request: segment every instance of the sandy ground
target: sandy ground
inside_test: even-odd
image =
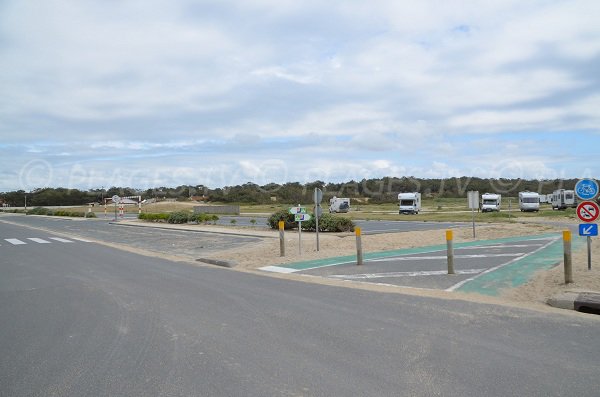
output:
[[[338,235],[320,234],[320,251],[316,252],[316,239],[314,233],[302,233],[302,256],[298,251],[298,232],[285,232],[286,255],[283,259],[279,254],[279,239],[265,239],[262,243],[233,250],[224,251],[214,255],[214,259],[230,261],[237,263],[236,269],[250,271],[260,267],[337,256],[352,255],[356,254],[356,236],[352,233]],[[600,291],[600,239],[592,238],[592,271],[587,271],[587,248],[585,244],[573,253],[573,271],[574,283],[565,286],[562,263],[551,270],[538,272],[529,282],[522,286],[504,291],[500,298],[510,302],[533,304],[544,304],[547,298],[564,291]],[[362,236],[363,252],[372,252],[433,245],[445,244],[445,230],[396,233]],[[476,231],[476,239],[472,239],[472,229],[467,227],[454,229],[454,241],[459,242],[541,234],[551,232],[561,232],[564,228],[551,225],[515,222],[508,224],[500,224],[478,225]]]

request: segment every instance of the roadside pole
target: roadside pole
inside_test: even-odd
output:
[[[318,251],[320,250],[319,237],[319,220],[321,209],[320,203],[321,203],[323,195],[322,190],[318,188],[314,189],[313,199],[315,207],[314,208],[315,219],[316,235],[316,250]]]
[[[355,227],[356,242],[357,250],[357,265],[363,265],[363,256],[362,247],[361,232],[361,228],[359,227]]]
[[[454,261],[453,240],[453,231],[449,229],[446,232],[447,250],[447,254],[448,274],[455,274],[454,267]]]
[[[469,191],[468,194],[468,205],[469,207],[472,211],[472,224],[473,238],[475,239],[476,236],[475,231],[475,209],[480,207],[479,206],[479,192],[477,191]]]
[[[285,248],[284,229],[285,223],[282,219],[278,224],[279,228],[280,249],[280,257],[284,257],[285,255]]]
[[[587,251],[588,267],[588,271],[591,270],[591,238],[589,235],[587,238]]]
[[[568,229],[563,232],[564,259],[564,272],[565,284],[573,283],[572,268],[572,264],[571,241],[571,233]]]
[[[302,221],[300,220],[298,221],[299,237],[299,256],[301,256],[302,250],[302,243],[301,245],[302,240],[301,236],[302,232]]]

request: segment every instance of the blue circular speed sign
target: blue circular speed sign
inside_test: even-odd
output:
[[[590,200],[594,198],[598,193],[599,189],[599,185],[595,180],[591,179],[583,179],[578,181],[575,187],[575,192],[578,197],[583,200]]]

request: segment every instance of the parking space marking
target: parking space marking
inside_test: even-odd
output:
[[[409,277],[429,276],[444,275],[448,274],[447,270],[432,270],[430,271],[420,271],[398,272],[380,273],[364,274],[342,275],[331,275],[327,277],[329,278],[354,279],[369,279],[386,278]],[[464,270],[459,270],[455,271],[455,274],[477,274],[482,272],[486,269],[466,269]]]
[[[413,256],[391,257],[388,258],[372,259],[365,262],[376,262],[399,261],[428,260],[447,260],[447,255],[441,255],[439,256]],[[485,258],[498,257],[516,257],[524,255],[526,253],[503,253],[499,254],[482,254],[460,255],[454,255],[455,260],[456,259]]]

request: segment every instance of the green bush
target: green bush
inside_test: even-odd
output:
[[[215,223],[220,218],[216,215],[212,214],[206,214],[201,213],[197,214],[192,214],[188,217],[188,221],[191,222],[195,222],[199,224],[202,223],[206,223],[204,224],[211,222]]]
[[[319,218],[319,231],[324,232],[348,232],[353,231],[355,226],[351,219],[324,213]],[[299,223],[295,222],[295,217],[293,214],[289,214],[288,210],[281,210],[269,216],[268,221],[269,226],[273,229],[278,229],[278,222],[283,219],[284,223],[284,229],[287,230],[297,228]],[[302,222],[302,229],[309,231],[316,231],[316,224],[314,215],[311,215],[311,220]]]
[[[87,213],[86,213],[85,217],[88,218],[97,218],[97,215],[93,212],[89,212]]]
[[[27,211],[27,214],[38,215],[53,215],[52,211],[46,208],[42,207],[36,207],[32,209]]]
[[[294,215],[290,214],[287,209],[283,209],[274,213],[268,218],[267,222],[269,226],[273,229],[278,229],[279,227],[278,225],[279,221],[284,221],[284,229],[287,230],[292,229],[297,227],[297,222],[296,224]]]
[[[326,213],[323,213],[319,218],[319,232],[349,232],[354,231],[355,226],[351,219]],[[309,221],[302,222],[302,229],[309,231],[316,231],[316,221],[314,215],[312,215]]]
[[[181,224],[188,223],[188,222],[190,215],[188,212],[182,211],[178,211],[170,214],[167,220],[168,223],[173,224]]]
[[[170,215],[171,214],[165,213],[141,213],[138,215],[138,219],[154,222],[164,222],[168,220]]]

